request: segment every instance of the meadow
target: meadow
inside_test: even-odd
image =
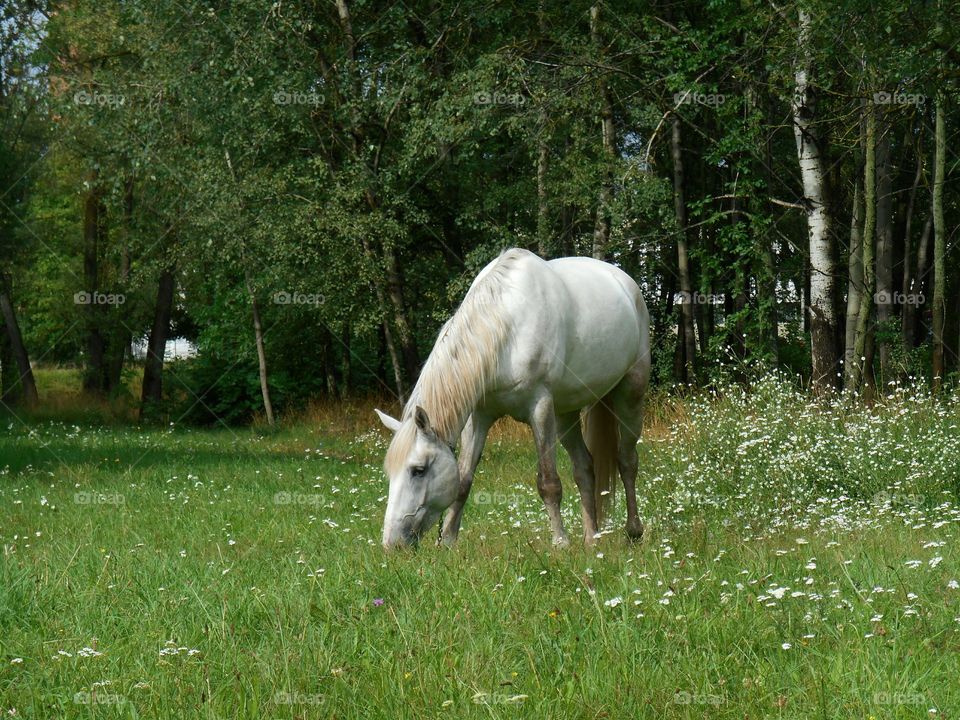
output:
[[[38,415],[2,415],[0,432],[0,715],[27,718],[953,718],[960,716],[960,552],[960,401],[953,395],[935,400],[921,390],[896,388],[869,409],[848,400],[817,406],[780,379],[767,378],[747,392],[732,386],[715,395],[652,399],[641,453],[639,495],[647,535],[637,544],[624,538],[622,488],[611,524],[596,547],[554,550],[535,484],[535,457],[523,427],[498,425],[487,447],[457,546],[385,553],[378,544],[387,485],[380,467],[388,439],[365,402],[318,409],[270,429],[155,427]],[[580,532],[579,505],[562,452],[565,518],[572,538]]]

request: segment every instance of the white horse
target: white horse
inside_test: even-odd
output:
[[[478,274],[456,314],[444,325],[399,421],[377,410],[382,423],[395,433],[383,463],[390,482],[382,540],[385,547],[414,544],[446,511],[440,538],[446,545],[455,542],[475,472],[488,431],[497,418],[507,415],[531,425],[539,458],[538,489],[550,520],[554,545],[569,545],[560,514],[562,489],[556,466],[557,439],[569,453],[581,501],[585,544],[594,543],[605,504],[612,499],[611,478],[619,468],[627,499],[626,534],[638,539],[644,530],[637,514],[635,484],[638,463],[637,444],[642,429],[642,403],[650,374],[649,315],[637,284],[617,267],[591,258],[573,257],[546,261],[523,249],[507,250]],[[460,436],[459,464],[453,449]],[[581,411],[586,408],[584,430],[581,434]]]

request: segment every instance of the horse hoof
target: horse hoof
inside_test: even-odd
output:
[[[639,522],[633,523],[628,522],[625,529],[627,537],[632,541],[638,541],[642,539],[644,532],[644,528],[643,524]]]
[[[568,537],[564,535],[564,536],[555,537],[553,541],[553,547],[561,549],[566,549],[570,547],[570,542]]]
[[[589,547],[595,546],[602,537],[598,531],[593,533],[584,533],[584,546]]]

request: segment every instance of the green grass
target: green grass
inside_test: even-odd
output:
[[[7,418],[0,422],[0,712],[27,718],[500,718],[879,718],[957,717],[960,710],[960,598],[957,541],[960,476],[960,410],[955,400],[940,402],[904,392],[867,412],[841,404],[818,409],[772,380],[750,394],[659,405],[641,452],[641,511],[649,526],[644,542],[630,545],[622,535],[622,496],[611,531],[594,550],[554,551],[538,496],[532,447],[513,427],[493,434],[479,475],[457,547],[385,554],[378,543],[386,487],[379,467],[386,442],[367,410],[351,406],[337,424],[300,422],[269,433],[256,430],[141,429]],[[569,482],[563,504],[572,538],[579,534],[579,510]]]

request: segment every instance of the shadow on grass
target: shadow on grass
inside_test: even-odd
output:
[[[165,472],[199,472],[216,468],[243,466],[257,468],[264,463],[303,461],[303,454],[294,450],[275,447],[273,443],[250,430],[183,430],[169,431],[132,428],[50,424],[39,424],[28,429],[19,423],[12,425],[0,416],[0,471],[7,467],[14,474],[30,469],[41,471],[65,470],[84,473],[125,473],[133,469],[143,472],[162,467]]]

